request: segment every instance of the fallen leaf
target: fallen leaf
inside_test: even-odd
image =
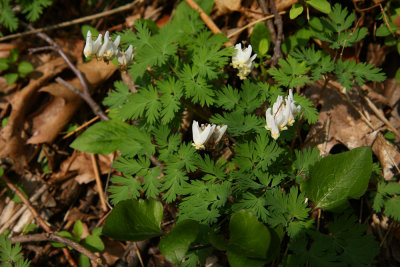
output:
[[[384,125],[367,106],[362,104],[363,102],[356,90],[348,92],[352,105],[347,101],[345,96],[340,92],[341,86],[335,82],[330,82],[323,90],[323,82],[319,81],[308,87],[305,94],[315,103],[321,106],[318,122],[312,125],[308,134],[305,142],[307,146],[312,147],[317,146],[322,155],[327,155],[335,145],[341,144],[350,150],[362,146],[372,146],[373,151],[379,160],[384,170],[384,179],[391,180],[394,174],[392,170],[394,166],[400,164],[400,155],[396,148],[388,143],[383,137],[379,130]],[[372,125],[374,130],[370,128],[367,124],[361,117],[357,110],[362,110]]]

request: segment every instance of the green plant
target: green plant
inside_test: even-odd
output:
[[[198,14],[182,2],[178,6],[171,21],[159,30],[148,20],[137,20],[134,32],[128,29],[121,34],[121,44],[135,46],[135,56],[128,70],[138,91],[134,93],[121,81],[115,82],[115,89],[110,92],[103,102],[110,110],[111,120],[99,122],[89,128],[72,143],[70,147],[86,152],[107,154],[119,149],[120,155],[113,166],[121,175],[112,177],[109,190],[111,202],[115,207],[107,219],[103,231],[105,235],[118,239],[134,241],[161,236],[160,250],[170,262],[184,266],[195,266],[204,262],[214,249],[225,251],[231,266],[261,266],[272,261],[283,263],[317,266],[319,254],[330,263],[344,266],[356,264],[363,266],[373,263],[379,249],[372,236],[365,234],[365,227],[356,225],[347,199],[360,199],[365,193],[372,171],[372,152],[368,146],[321,159],[317,149],[295,151],[287,144],[294,139],[301,127],[318,121],[318,113],[310,100],[297,94],[291,95],[290,87],[300,88],[322,78],[338,80],[348,91],[354,83],[361,85],[368,81],[383,81],[385,77],[381,70],[370,65],[342,59],[340,55],[343,47],[350,46],[365,37],[365,28],[351,30],[355,17],[336,3],[328,16],[320,19],[312,17],[306,29],[308,36],[328,42],[336,55],[331,55],[315,48],[286,47],[289,55],[279,60],[279,66],[265,71],[264,60],[268,58],[269,38],[266,27],[259,25],[249,40],[261,59],[255,67],[264,77],[249,77],[245,68],[252,68],[252,57],[244,50],[225,48],[224,44],[227,40],[222,34],[212,35],[205,27]],[[265,106],[272,107],[278,102],[272,115],[276,121],[280,110],[291,111],[288,107],[295,103],[301,106],[301,115],[294,123],[281,122],[278,138],[265,129]],[[163,214],[163,203],[176,205],[178,209],[176,226],[164,236],[161,229]],[[312,210],[320,209],[333,214],[334,220],[325,222],[324,234],[317,228],[310,214]],[[221,143],[214,142],[217,126],[227,125],[227,137]],[[190,121],[197,133],[192,135],[199,140],[192,143],[188,129],[182,126],[182,118]],[[207,13],[211,11],[212,0],[199,2]],[[212,122],[198,129],[197,120]],[[276,82],[273,86],[265,81],[268,75]],[[281,249],[291,252],[281,258]],[[348,252],[355,252],[356,258],[349,257]],[[361,242],[365,251],[358,251]],[[328,239],[327,245],[318,246]],[[235,60],[230,66],[231,55]],[[311,5],[319,1],[307,1]]]
[[[74,224],[72,234],[67,231],[61,231],[57,233],[57,235],[70,239],[82,245],[87,249],[93,252],[99,252],[104,250],[104,244],[100,237],[102,231],[102,227],[98,228],[94,228],[89,235],[82,239],[83,230],[83,225],[81,221],[77,220]],[[83,267],[90,267],[90,261],[88,257],[84,254],[80,254],[79,261],[79,265]],[[65,247],[66,245],[61,243],[55,242],[50,243],[55,247]]]
[[[37,20],[43,12],[44,9],[52,4],[53,0],[17,0],[13,1],[9,0],[0,0],[0,24],[7,28],[10,31],[15,31],[18,27],[18,19],[13,10],[13,7],[18,5],[21,11],[25,16],[25,17],[29,22],[33,22]]]
[[[30,266],[30,261],[24,259],[23,255],[21,251],[21,247],[19,243],[12,245],[11,239],[7,238],[8,233],[6,232],[0,235],[0,262],[1,266],[10,267],[15,266],[26,267]]]
[[[18,60],[19,54],[18,50],[14,48],[10,51],[10,55],[6,58],[0,58],[0,71],[7,71],[7,72],[4,76],[8,84],[12,84],[16,82],[18,78],[25,78],[27,74],[33,71],[34,67],[30,63],[26,61],[22,61],[17,64],[19,65],[16,65]]]

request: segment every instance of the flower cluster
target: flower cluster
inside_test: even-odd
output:
[[[117,36],[113,42],[109,34],[108,30],[104,36],[104,41],[101,33],[94,42],[90,31],[87,32],[86,43],[84,49],[84,54],[86,58],[95,58],[99,60],[103,60],[107,62],[111,60],[115,57],[117,58],[119,66],[123,69],[126,69],[127,65],[133,60],[133,48],[131,44],[126,51],[120,51],[118,48],[120,41],[120,36]]]
[[[195,141],[191,144],[198,150],[204,150],[206,146],[207,145],[212,146],[217,144],[221,139],[225,132],[227,128],[227,125],[223,125],[222,127],[218,125],[210,124],[202,124],[200,128],[198,122],[194,120],[192,125],[193,141]]]
[[[235,53],[232,58],[232,62],[231,65],[235,68],[239,70],[238,75],[241,80],[244,80],[250,73],[254,66],[254,61],[257,55],[258,54],[253,54],[255,55],[251,56],[252,50],[252,48],[250,44],[247,48],[242,49],[241,45],[240,43],[235,45],[235,49],[236,49]]]
[[[276,139],[280,136],[280,131],[287,130],[287,125],[292,126],[295,120],[295,117],[300,113],[301,109],[300,105],[296,106],[293,97],[292,89],[290,89],[289,94],[284,101],[282,96],[278,96],[277,101],[273,104],[272,111],[269,107],[266,112],[266,124],[265,128],[270,131],[273,138]]]

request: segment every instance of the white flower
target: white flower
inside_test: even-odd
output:
[[[217,125],[214,130],[213,135],[210,137],[209,142],[211,143],[218,144],[219,140],[220,141],[224,134],[228,126],[226,125],[221,126]]]
[[[283,96],[278,96],[278,97],[272,108],[268,108],[266,112],[266,124],[265,128],[270,131],[273,138],[276,139],[280,136],[280,131],[287,130],[287,125],[291,126],[294,124],[295,118],[301,111],[301,106],[296,106],[294,101],[293,96],[292,90],[290,88],[289,94],[283,102]]]
[[[287,115],[285,112],[286,107],[285,106],[283,102],[283,98],[282,96],[278,96],[277,100],[273,105],[273,110],[272,108],[274,119],[280,131],[285,130],[287,129],[286,124],[287,126],[288,119]]]
[[[205,145],[210,138],[214,132],[216,126],[214,125],[209,125],[211,124],[205,125],[203,123],[202,127],[199,127],[199,125],[197,121],[193,121],[192,127],[193,141],[194,141],[192,145],[198,150],[202,150],[205,149]]]
[[[91,57],[95,57],[102,43],[102,36],[103,35],[99,34],[95,42],[93,42],[92,37],[90,30],[87,32],[86,43],[84,49],[84,54],[86,58]]]
[[[274,116],[271,112],[271,108],[268,108],[266,112],[266,124],[265,128],[270,131],[271,131],[271,136],[276,140],[280,135],[280,133],[278,127],[274,118]]]
[[[290,104],[290,106],[293,116],[295,117],[299,114],[301,110],[301,106],[300,105],[296,106],[295,103],[294,99],[293,98],[293,94],[292,89],[289,89],[289,94],[287,98],[287,100]]]
[[[114,56],[118,54],[118,48],[120,41],[120,36],[117,36],[117,37],[113,43],[112,40],[109,36],[109,32],[107,30],[104,36],[104,42],[99,51],[97,55],[100,59],[105,59],[103,60],[107,61],[111,60]]]
[[[128,64],[133,60],[133,47],[131,44],[125,52],[118,51],[117,57],[118,63],[121,68],[125,69]]]
[[[255,55],[251,56],[252,50],[252,48],[250,44],[247,48],[242,49],[241,45],[240,43],[235,45],[235,49],[236,49],[235,53],[232,58],[232,66],[237,69],[239,70],[239,71],[238,75],[241,80],[246,79],[246,78],[250,73],[254,66],[254,61],[257,55],[258,54],[253,54]]]

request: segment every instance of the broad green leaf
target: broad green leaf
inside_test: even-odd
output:
[[[83,244],[86,248],[93,252],[99,252],[104,250],[104,244],[101,239],[98,235],[93,235],[93,234],[88,236],[84,239]]]
[[[242,255],[229,251],[228,250],[227,254],[229,265],[232,267],[241,267],[246,266],[257,267],[261,267],[265,265],[265,261],[258,260],[254,259],[250,259]]]
[[[90,266],[90,262],[89,258],[86,255],[82,254],[80,254],[79,259],[79,266],[82,267],[90,267],[91,265]]]
[[[397,45],[397,49],[399,56],[400,54],[400,42],[398,42]]]
[[[298,17],[301,13],[302,15],[303,10],[303,6],[301,4],[295,3],[297,4],[293,4],[290,10],[289,16],[290,14],[290,19],[294,19]]]
[[[395,75],[395,78],[397,82],[400,82],[400,68],[398,68]]]
[[[8,69],[9,67],[9,60],[6,58],[0,58],[0,70],[2,70],[3,71]]]
[[[124,139],[129,128],[129,125],[120,121],[112,120],[107,121],[102,121],[95,124],[89,128],[76,139],[74,141],[70,146],[75,149],[81,151],[90,153],[107,154],[113,152],[119,148],[120,144]]]
[[[16,82],[18,78],[18,74],[16,73],[8,73],[4,75],[4,77],[6,80],[8,85],[10,85]]]
[[[57,235],[73,240],[73,236],[69,232],[65,231],[61,231],[57,233]],[[66,245],[62,243],[56,242],[50,242],[53,247],[59,248],[66,247]]]
[[[92,38],[97,38],[97,37],[99,34],[98,30],[95,28],[89,25],[85,24],[86,25],[82,25],[81,30],[82,34],[84,39],[86,40],[88,30],[89,32],[89,29],[92,35]]]
[[[358,199],[364,194],[367,188],[372,169],[372,153],[370,147],[360,147],[350,151],[325,157],[315,164],[310,170],[310,179],[302,184],[302,190],[310,199],[314,201],[317,208],[331,210],[338,208],[347,203],[347,198],[353,198]]]
[[[191,220],[185,220],[177,223],[173,229],[160,241],[159,248],[161,252],[165,257],[169,261],[174,264],[179,264],[184,257],[189,248],[190,244],[196,240],[199,230],[199,223],[195,221]]]
[[[34,68],[31,63],[30,63],[26,61],[23,61],[19,63],[18,68],[18,72],[22,74],[26,74],[32,72]]]
[[[331,7],[330,3],[326,0],[308,0],[310,1],[305,1],[314,8],[326,14],[329,14],[331,11]]]
[[[246,257],[253,257],[261,259],[266,259],[267,254],[269,247],[271,239],[271,235],[267,227],[263,223],[259,222],[256,216],[247,211],[242,210],[233,214],[231,218],[229,226],[230,232],[230,238],[228,246],[228,251],[232,252],[232,253]]]
[[[83,233],[83,225],[81,221],[79,220],[77,220],[74,224],[73,229],[73,233],[74,237],[80,240],[81,237]]]
[[[10,51],[9,57],[8,55],[8,60],[10,63],[14,63],[18,60],[19,54],[18,49],[14,48]]]
[[[118,240],[131,241],[136,241],[143,240],[158,236],[162,234],[161,229],[161,222],[163,214],[163,208],[161,203],[155,200],[127,200],[119,202],[114,208],[108,217],[103,228],[103,234]]]
[[[268,50],[270,45],[270,41],[271,37],[268,29],[263,22],[258,22],[254,27],[252,34],[250,38],[250,42],[253,48],[255,53],[259,55],[264,55]]]

